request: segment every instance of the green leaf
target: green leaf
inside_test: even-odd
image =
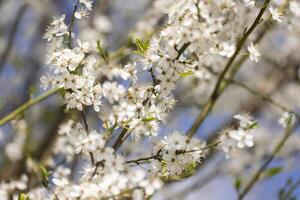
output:
[[[107,50],[101,45],[99,39],[97,42],[97,50],[99,54],[104,60],[107,64],[109,61],[109,54]]]
[[[158,119],[155,117],[149,117],[147,118],[142,119],[143,122],[148,122],[153,121]]]
[[[287,185],[291,185],[293,182],[292,178],[290,176],[287,181]]]
[[[49,176],[50,174],[44,166],[40,165],[39,164],[40,175],[41,173],[42,181],[44,186],[47,187],[49,186]]]
[[[242,183],[242,181],[240,177],[238,175],[235,179],[234,183],[234,187],[235,187],[237,191],[239,191],[241,187]]]
[[[251,124],[247,127],[247,130],[249,130],[253,129],[258,128],[258,124],[259,123],[255,122]]]
[[[138,49],[138,52],[143,54],[148,50],[149,46],[149,41],[148,41],[144,43],[138,38],[137,38],[135,42],[136,45]]]
[[[293,123],[294,119],[294,114],[293,113],[289,113],[289,116],[287,120],[287,125],[289,126]]]
[[[197,164],[196,162],[192,162],[185,166],[185,169],[183,174],[181,174],[180,179],[186,178],[191,176],[195,174],[197,168]]]
[[[18,199],[19,200],[30,200],[29,195],[24,193],[20,193]]]
[[[168,181],[166,182],[173,181],[178,181],[186,178],[191,176],[195,174],[197,167],[197,163],[195,162],[191,162],[193,163],[190,163],[185,166],[184,165],[184,170],[182,174],[173,176],[170,176],[166,174],[166,165],[165,163],[161,163],[164,164],[161,166],[163,166],[162,170],[163,178],[162,176],[163,181]]]
[[[180,76],[183,78],[193,75],[193,72],[192,71],[188,71],[186,72],[180,73]]]
[[[270,168],[265,171],[265,175],[266,177],[270,177],[274,176],[278,174],[283,170],[282,167],[272,167],[274,168]]]

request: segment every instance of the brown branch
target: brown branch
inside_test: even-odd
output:
[[[82,111],[81,112],[82,117],[85,130],[87,133],[88,135],[88,129],[89,131],[87,120],[85,111],[84,110]]]
[[[159,155],[161,151],[160,149],[155,155],[147,157],[145,157],[133,160],[129,160],[124,163],[129,164],[134,163],[139,164],[141,162],[145,162],[146,160],[146,162],[154,159],[159,160],[161,160],[162,159],[160,155]]]
[[[160,156],[161,150],[161,148],[156,154],[148,157],[138,158],[140,159],[131,160],[124,162],[127,164],[135,163],[138,164],[141,162],[152,160],[154,159],[162,161],[163,160],[161,154]],[[176,151],[176,155],[190,153],[194,152],[201,151],[213,148],[217,146],[221,143],[221,141],[217,141],[217,142],[208,145],[202,148],[199,148],[191,150],[180,150]]]
[[[188,43],[184,43],[180,49],[179,51],[178,49],[178,52],[177,57],[173,60],[178,60],[180,57],[189,46],[190,46],[191,42],[186,42]]]
[[[123,142],[125,141],[126,135],[128,132],[128,128],[130,127],[124,127],[122,131],[121,132],[113,145],[114,146],[112,146],[115,151],[119,149]]]
[[[79,0],[77,0],[76,4],[75,5],[72,13],[70,22],[69,27],[69,31],[68,29],[69,33],[69,37],[68,46],[70,50],[72,47],[72,33],[75,21],[75,14],[78,8],[79,4]]]

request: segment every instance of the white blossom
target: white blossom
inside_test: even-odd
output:
[[[290,1],[289,5],[289,9],[297,16],[300,16],[300,3],[296,1]]]
[[[257,45],[255,45],[252,43],[251,42],[249,46],[248,44],[248,48],[247,48],[250,54],[250,59],[253,61],[258,62],[260,57],[261,57],[261,53],[257,50]]]
[[[292,113],[288,112],[284,112],[280,118],[279,117],[278,123],[284,128],[285,128],[289,125],[294,123],[295,121],[295,115]]]
[[[254,6],[255,5],[255,1],[253,0],[243,0],[245,4],[247,7],[250,6]]]
[[[154,150],[154,154],[162,155],[161,156],[163,163],[159,163],[159,161],[154,160],[153,166],[152,173],[159,173],[162,177],[165,174],[161,174],[162,168],[166,167],[165,168],[166,172],[166,176],[173,176],[182,174],[188,165],[199,162],[202,157],[204,157],[204,152],[201,148],[205,147],[205,142],[194,138],[190,138],[178,132],[175,132],[170,135],[166,136],[162,141],[155,146]]]
[[[44,37],[48,44],[48,52],[46,56],[47,73],[41,77],[42,88],[58,88],[68,113],[65,122],[59,126],[57,138],[45,161],[45,168],[33,157],[28,158],[28,174],[42,173],[42,181],[49,181],[50,187],[45,188],[35,183],[25,175],[16,180],[0,183],[0,195],[2,199],[16,198],[20,191],[27,191],[31,199],[68,199],[72,200],[105,199],[150,199],[155,192],[163,187],[163,180],[171,181],[184,178],[198,168],[212,148],[219,146],[225,153],[227,159],[232,157],[231,162],[240,162],[233,167],[241,169],[249,162],[252,151],[260,155],[266,152],[255,152],[259,148],[246,149],[260,145],[259,135],[253,130],[258,126],[256,120],[246,112],[232,116],[235,120],[231,127],[222,130],[219,137],[207,146],[205,141],[178,131],[174,131],[168,134],[162,133],[173,119],[170,113],[178,101],[175,112],[186,106],[202,105],[206,102],[210,103],[212,90],[218,81],[218,77],[225,79],[230,77],[225,73],[234,71],[231,67],[223,64],[238,63],[232,56],[244,49],[249,52],[250,60],[258,62],[261,55],[256,44],[239,38],[249,36],[249,40],[255,41],[261,30],[251,32],[251,36],[245,33],[261,6],[253,0],[211,0],[207,1],[185,0],[158,0],[153,3],[153,16],[144,23],[138,23],[138,29],[149,33],[141,35],[136,40],[137,51],[131,52],[132,45],[114,51],[114,46],[104,40],[113,30],[112,24],[107,17],[101,15],[91,16],[88,21],[83,20],[92,12],[93,0],[74,0],[74,16],[65,16],[55,17],[46,30]],[[282,17],[281,5],[276,0],[267,8],[273,20],[281,22],[280,29],[285,29],[287,25],[296,27],[297,20],[300,15],[300,4],[296,1],[291,1],[284,21]],[[28,139],[26,134],[15,135],[5,147],[4,153],[12,162],[24,158],[24,148]],[[278,121],[284,128],[294,121],[294,114],[285,112]],[[19,124],[17,132],[26,132],[28,128],[26,124]],[[221,172],[228,170],[220,164]],[[249,72],[246,77],[255,77]],[[209,126],[215,126],[214,120]],[[252,162],[260,163],[259,159]],[[149,155],[140,157],[144,153]],[[49,168],[49,173],[44,171]],[[270,145],[262,145],[266,148]]]
[[[231,152],[236,148],[242,149],[246,147],[253,147],[254,145],[254,140],[253,142],[254,137],[251,133],[253,129],[257,128],[257,122],[255,121],[254,120],[252,116],[246,113],[242,113],[234,116],[234,118],[238,120],[239,121],[239,125],[236,129],[230,128],[229,128],[222,130],[220,134],[221,148],[225,153],[227,159],[231,157]]]
[[[270,12],[273,19],[274,20],[280,22],[283,20],[281,18],[282,14],[278,9],[279,8],[273,8],[272,5],[269,9]]]

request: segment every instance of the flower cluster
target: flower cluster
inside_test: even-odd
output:
[[[9,182],[4,182],[6,181],[0,182],[0,196],[5,200],[7,199],[8,200],[8,196],[16,191],[25,190],[28,188],[28,176],[24,174],[18,179],[20,180],[13,180]],[[11,197],[15,199],[19,198],[18,197],[18,194],[15,194]]]
[[[53,197],[58,196],[63,199],[87,199],[94,198],[98,199],[105,198],[111,198],[115,199],[122,198],[122,193],[127,192],[134,196],[141,196],[135,199],[143,199],[152,195],[154,191],[160,188],[162,184],[159,179],[155,178],[149,179],[143,170],[138,170],[131,168],[127,168],[123,157],[115,153],[114,149],[105,145],[105,141],[101,134],[94,130],[87,133],[86,131],[80,123],[76,123],[72,119],[60,127],[59,133],[71,147],[72,155],[79,154],[86,157],[92,156],[93,164],[86,164],[83,169],[79,184],[72,183],[68,178],[70,170],[58,167],[54,173],[52,181],[56,187],[49,195]],[[66,144],[61,148],[66,148]]]
[[[198,167],[210,148],[220,145],[228,159],[233,149],[239,150],[254,146],[254,137],[251,131],[257,127],[257,122],[248,114],[240,114],[233,116],[237,123],[235,127],[223,130],[215,145],[206,145],[205,141],[175,131],[158,140],[154,145],[152,156],[133,160],[127,160],[134,154],[121,146],[131,136],[137,141],[145,142],[142,138],[158,136],[160,129],[160,125],[166,122],[169,114],[177,101],[176,91],[179,82],[183,79],[190,83],[192,79],[184,79],[189,76],[197,80],[197,87],[206,84],[200,98],[210,93],[219,74],[223,72],[225,63],[242,49],[248,51],[250,60],[257,62],[261,56],[255,40],[245,42],[249,47],[240,46],[237,42],[244,35],[257,9],[255,0],[170,0],[156,1],[154,6],[159,8],[155,13],[168,15],[167,24],[148,41],[137,38],[135,55],[121,61],[112,57],[98,37],[98,31],[85,42],[73,32],[74,22],[88,16],[92,8],[92,0],[77,0],[69,24],[64,15],[53,19],[44,37],[49,44],[49,51],[46,62],[50,73],[40,78],[44,88],[55,88],[61,91],[67,110],[75,109],[73,118],[60,126],[58,132],[59,136],[46,163],[54,172],[49,176],[50,186],[46,188],[36,187],[27,194],[33,199],[148,199],[162,186],[161,178],[181,178]],[[269,9],[270,19],[281,22],[283,20],[281,10],[273,5]],[[91,106],[96,113],[99,121],[96,128],[87,121],[86,113],[90,114]],[[291,113],[285,113],[279,122],[285,128],[294,118]],[[290,4],[290,11],[299,17],[300,4],[293,0]],[[104,23],[104,32],[108,32],[111,28],[108,21],[102,18],[98,20]],[[80,168],[82,173],[74,175],[74,168]],[[84,124],[78,122],[79,114],[83,116]],[[5,192],[6,185],[0,187],[0,194]],[[15,183],[13,189],[24,190]],[[160,19],[156,18],[151,24],[156,25]],[[149,27],[145,29],[154,32],[155,27]],[[62,163],[56,164],[62,158]]]
[[[89,152],[93,152],[100,148],[103,148],[104,146],[105,141],[103,140],[102,135],[94,130],[87,133],[86,131],[80,123],[75,124],[71,119],[70,121],[68,121],[66,125],[61,127],[61,129],[59,130],[61,134],[66,134],[69,138],[70,142],[74,148],[74,152],[78,154],[79,153],[83,153],[88,154]],[[68,128],[71,126],[73,128]]]
[[[270,7],[269,10],[271,14],[273,20],[280,22],[283,20],[281,18],[282,14],[279,10],[280,9],[276,8]]]
[[[50,34],[49,30],[45,36],[52,44],[47,63],[53,70],[53,74],[42,78],[44,85],[64,89],[64,98],[68,108],[76,108],[81,111],[87,106],[94,106],[94,110],[98,113],[104,101],[111,108],[109,112],[101,112],[99,116],[106,132],[101,134],[96,131],[88,131],[79,123],[72,121],[67,122],[59,131],[61,135],[56,153],[62,152],[62,145],[68,148],[67,161],[77,153],[91,159],[93,165],[87,165],[79,185],[75,185],[66,178],[56,178],[52,181],[57,186],[53,194],[70,193],[76,198],[91,198],[95,195],[102,196],[105,191],[111,195],[117,195],[126,189],[126,185],[131,181],[130,171],[126,166],[125,158],[116,154],[115,149],[107,146],[107,140],[114,131],[121,128],[136,138],[140,138],[144,136],[157,136],[159,129],[159,122],[165,121],[168,112],[176,102],[173,93],[179,79],[195,74],[199,78],[207,79],[209,72],[208,68],[212,68],[233,55],[236,49],[235,41],[246,21],[240,20],[239,16],[252,11],[244,7],[244,2],[224,1],[202,1],[187,0],[170,4],[172,8],[168,15],[168,22],[165,28],[147,43],[137,40],[136,42],[139,49],[139,56],[133,63],[129,63],[123,67],[111,60],[105,49],[98,42],[96,51],[92,50],[90,43],[78,41],[78,46],[71,49],[73,36],[71,24],[65,28],[64,17],[55,19],[48,30],[56,29],[58,33],[63,32],[60,27],[64,27],[64,34]],[[205,141],[193,138],[175,132],[156,144],[153,153],[158,156],[151,160],[151,174],[158,176],[179,176],[185,173],[188,169],[201,161],[205,154]],[[248,124],[252,121],[237,115],[240,121],[240,127],[236,130],[232,130],[229,135],[231,140],[235,141],[239,148],[253,145],[252,139],[247,132],[253,124]],[[139,73],[146,73],[151,79],[150,83],[144,81],[140,78]],[[81,10],[77,10],[74,16],[79,19],[86,14]],[[260,55],[253,46],[250,53],[257,59]],[[86,10],[90,10],[87,2],[79,1],[80,5]],[[119,81],[121,79],[129,81],[129,86],[122,85]],[[86,187],[98,191],[90,194]],[[222,138],[222,144],[226,143],[227,138]],[[99,62],[99,58],[105,61]],[[247,1],[248,6],[252,3]],[[235,31],[231,29],[237,27]]]
[[[80,18],[85,17],[89,15],[89,13],[92,9],[92,1],[90,0],[78,0],[77,4],[79,5],[77,6],[80,6],[74,14],[74,16],[78,19],[82,19]]]
[[[83,181],[79,184],[75,184],[71,182],[66,179],[52,179],[56,187],[53,193],[52,197],[58,197],[61,199],[100,199],[122,199],[122,194],[127,194],[138,200],[147,198],[153,194],[153,192],[161,187],[161,182],[157,179],[150,180],[146,177],[145,173],[141,170],[136,170],[125,173],[127,174],[121,174],[117,172],[113,172],[107,173],[100,178],[95,178],[89,181]]]
[[[47,28],[47,30],[44,36],[44,40],[45,38],[48,42],[52,42],[51,41],[57,45],[62,45],[64,37],[67,36],[69,36],[69,29],[67,25],[66,25],[64,21],[66,17],[67,16],[63,15],[59,17],[54,17],[54,19]]]
[[[244,114],[239,114],[234,116],[234,118],[238,120],[239,124],[237,129],[226,129],[221,132],[221,135],[220,140],[222,141],[221,146],[222,150],[226,153],[226,158],[229,158],[231,150],[236,147],[242,149],[245,147],[254,147],[253,136],[250,132],[257,127],[257,122],[253,120],[252,116],[246,113],[242,113]]]
[[[274,149],[280,140],[282,136],[282,130],[278,129],[274,129],[270,130],[268,127],[264,127],[263,128],[263,124],[256,129],[251,132],[255,139],[255,148],[252,148],[251,151],[242,151],[237,148],[232,148],[230,152],[231,159],[226,160],[226,166],[222,165],[220,167],[225,169],[224,174],[231,174],[237,176],[243,176],[243,179],[247,179],[247,177],[242,175],[246,173],[252,173],[258,168],[257,163],[260,163],[264,161],[267,155],[271,155]],[[289,167],[293,166],[293,165],[297,166],[298,158],[299,152],[300,137],[299,134],[293,134],[287,142],[285,146],[275,159],[283,161],[286,157],[288,161],[287,163]]]
[[[154,148],[153,154],[157,155],[158,159],[154,159],[151,163],[151,173],[161,176],[165,176],[169,177],[182,175],[190,166],[201,162],[201,158],[205,157],[205,152],[204,148],[206,144],[205,141],[200,140],[195,138],[190,138],[178,132],[173,132],[171,135],[165,136],[163,140],[157,143]]]
[[[288,112],[284,112],[280,118],[279,117],[278,123],[284,128],[285,128],[294,123],[295,121],[295,115],[292,113]]]
[[[83,105],[94,106],[95,111],[99,111],[100,109],[102,93],[100,84],[98,82],[97,84],[95,66],[96,62],[95,58],[91,55],[90,44],[87,42],[82,42],[78,39],[78,46],[74,48],[71,48],[72,42],[74,35],[70,30],[72,30],[64,23],[65,17],[55,18],[48,28],[45,37],[51,44],[51,48],[46,62],[51,68],[54,74],[41,77],[41,81],[45,89],[50,86],[56,88],[64,88],[66,92],[64,96],[67,104],[67,108],[76,108],[79,110],[83,110]]]
[[[143,63],[144,69],[153,69],[160,87],[160,91],[165,96],[169,94],[175,87],[176,81],[181,77],[202,72],[208,73],[206,68],[209,67],[219,66],[219,62],[227,58],[232,56],[235,50],[235,41],[238,36],[240,30],[231,30],[238,24],[243,27],[245,23],[240,20],[239,15],[246,12],[242,6],[238,7],[235,2],[231,1],[198,1],[191,0],[187,1],[179,1],[170,9],[174,12],[169,13],[169,18],[168,25],[161,32],[158,37],[153,37],[149,45],[149,48],[144,57],[140,62]]]
[[[164,121],[169,110],[173,107],[175,100],[172,93],[179,79],[194,74],[206,80],[210,72],[206,69],[216,66],[220,66],[220,62],[227,58],[232,56],[235,50],[235,41],[239,34],[240,29],[237,23],[243,27],[246,23],[240,20],[239,15],[249,13],[242,2],[224,1],[199,2],[191,0],[184,2],[176,2],[171,10],[175,12],[169,12],[168,25],[157,36],[152,38],[148,44],[137,41],[141,57],[135,62],[127,64],[124,68],[106,58],[104,66],[98,67],[99,63],[97,59],[99,55],[95,55],[89,43],[78,41],[78,46],[72,49],[70,48],[74,35],[71,31],[71,25],[67,28],[63,17],[54,20],[48,30],[54,29],[59,33],[63,32],[66,34],[52,34],[48,31],[46,37],[52,44],[47,63],[53,69],[54,75],[45,76],[41,78],[44,85],[49,85],[53,87],[64,88],[65,92],[64,97],[68,108],[76,108],[81,111],[87,106],[93,106],[95,111],[99,112],[104,98],[113,106],[113,112],[107,113],[101,113],[100,117],[107,129],[123,127],[129,129],[136,138],[143,136],[157,136],[160,121]],[[137,73],[141,68],[152,77],[152,83],[141,84]],[[116,78],[120,78],[131,81],[131,85],[127,88],[118,82]],[[254,47],[248,50],[255,61],[260,55]],[[79,1],[80,5],[89,10],[91,5],[85,1]],[[103,55],[103,48],[98,45],[98,54]],[[232,30],[232,27],[238,27],[239,30]]]
[[[168,22],[164,29],[158,34],[150,40],[147,50],[139,61],[135,62],[137,66],[142,65],[143,69],[151,72],[154,79],[153,83],[155,86],[156,92],[161,98],[172,94],[179,80],[184,80],[188,87],[199,88],[200,92],[194,92],[198,95],[194,99],[204,98],[210,95],[213,84],[216,80],[214,73],[221,73],[226,60],[233,55],[236,49],[236,43],[242,34],[242,30],[246,29],[252,19],[243,17],[251,15],[255,12],[254,1],[203,1],[190,0],[186,1],[180,1],[172,2],[166,1],[155,4],[162,5],[166,4],[171,12],[163,9],[163,5],[159,10],[161,13],[168,12]],[[259,59],[260,53],[253,47],[250,53],[255,61]],[[197,84],[194,84],[196,78]]]
[[[258,62],[260,57],[261,57],[261,55],[259,51],[257,49],[257,45],[255,45],[252,43],[248,46],[247,50],[248,49],[250,55],[250,59],[253,61]]]

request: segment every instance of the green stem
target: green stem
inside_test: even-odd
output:
[[[291,197],[293,192],[300,186],[300,179],[297,181],[292,185],[291,186],[287,191],[287,192],[282,195],[284,196],[279,197],[279,200],[292,199]]]
[[[0,126],[1,126],[13,119],[22,113],[26,110],[44,100],[53,95],[57,93],[62,89],[60,88],[53,88],[55,89],[51,89],[44,93],[30,100],[23,104],[15,110],[1,119],[0,120]]]

